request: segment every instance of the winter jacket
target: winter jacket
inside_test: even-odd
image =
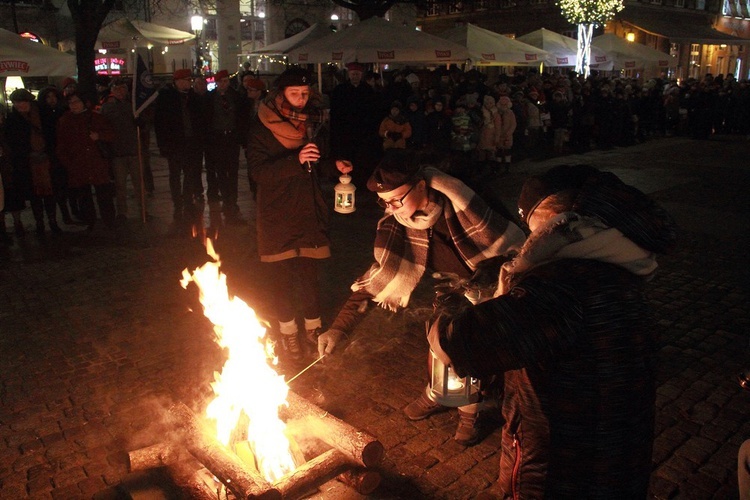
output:
[[[154,128],[158,147],[163,156],[171,156],[183,149],[187,143],[193,144],[204,141],[206,124],[204,114],[204,106],[200,97],[192,89],[186,92],[179,92],[174,86],[169,86],[159,91],[159,95],[154,103]]]
[[[669,250],[674,244],[674,222],[662,210],[642,200],[634,190],[606,187],[598,190],[607,196],[594,196],[576,205],[576,212],[558,215],[531,235],[518,256],[502,268],[500,296],[459,313],[441,335],[440,343],[458,373],[484,379],[504,373],[503,429],[499,484],[506,495],[521,499],[540,498],[631,499],[646,498],[649,484],[655,413],[656,330],[642,286],[657,266],[652,253]]]
[[[379,128],[379,134],[383,139],[383,149],[399,148],[402,149],[406,148],[406,142],[412,135],[412,129],[410,123],[404,118],[402,118],[403,122],[399,123],[390,116],[386,116],[382,121]],[[398,139],[394,140],[391,134],[394,133],[402,134]]]
[[[91,131],[98,132],[100,141],[111,142],[115,139],[115,133],[107,119],[98,113],[90,110],[86,110],[78,114],[68,111],[59,120],[57,130],[57,142],[56,151],[58,159],[65,169],[68,175],[68,186],[74,188],[89,185],[103,185],[111,182],[110,166],[109,160],[102,157],[96,144],[89,136]]]
[[[128,100],[121,101],[111,95],[102,105],[101,110],[101,114],[107,118],[115,132],[115,138],[112,145],[115,157],[132,157],[138,155],[138,133],[135,120],[132,109],[132,103]]]
[[[328,231],[330,214],[320,189],[315,168],[308,172],[308,166],[300,164],[298,158],[301,147],[294,150],[286,149],[262,123],[256,115],[249,128],[246,154],[251,177],[257,184],[257,227],[258,249],[262,261],[271,262],[297,257],[325,258],[330,256]]]

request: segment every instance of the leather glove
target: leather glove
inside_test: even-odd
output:
[[[342,331],[333,329],[329,329],[318,337],[318,353],[320,357],[326,354],[331,354],[339,343],[340,343],[347,338],[346,333]]]
[[[394,141],[397,141],[401,139],[402,137],[402,133],[396,132],[389,132],[388,134],[388,138]]]

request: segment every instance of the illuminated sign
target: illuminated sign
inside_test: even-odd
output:
[[[27,31],[27,32],[20,33],[19,36],[34,42],[41,43],[41,39],[35,34]]]
[[[117,57],[101,57],[95,59],[94,63],[95,65],[95,70],[97,74],[104,74],[115,75],[122,74],[125,69],[126,63],[124,59]]]

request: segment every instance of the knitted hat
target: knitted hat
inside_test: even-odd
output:
[[[411,84],[419,83],[420,81],[419,77],[414,73],[409,73],[405,78],[408,83]]]
[[[292,66],[287,69],[280,75],[276,81],[276,86],[280,89],[284,89],[291,86],[308,86],[312,84],[312,80],[310,72],[307,70],[298,66]]]
[[[173,80],[179,80],[187,78],[191,78],[192,74],[190,69],[184,68],[183,69],[179,69],[174,72],[173,75]]]
[[[416,157],[413,151],[402,149],[389,149],[384,153],[384,157],[377,166],[367,182],[367,188],[371,191],[378,193],[388,192],[394,190],[403,185],[411,183],[417,179],[421,166]]]
[[[538,176],[533,176],[526,180],[522,188],[518,203],[518,212],[521,220],[528,223],[529,217],[542,201],[553,194],[570,189],[578,189],[583,185],[586,179],[599,173],[596,168],[586,165],[559,165]]]
[[[229,78],[229,72],[226,70],[221,70],[215,74],[215,82],[218,82],[224,78]]]
[[[510,98],[507,96],[501,96],[498,100],[497,105],[498,103],[498,106],[506,108],[510,108],[512,106],[512,102]]]
[[[35,99],[34,95],[26,89],[21,88],[15,90],[10,94],[9,99],[12,102],[22,102],[24,101],[29,102]]]

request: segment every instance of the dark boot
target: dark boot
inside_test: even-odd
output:
[[[479,430],[477,425],[478,411],[472,411],[468,412],[459,408],[458,410],[459,420],[454,439],[458,443],[465,446],[472,446],[479,441]]]
[[[298,336],[295,332],[294,334],[281,334],[280,336],[283,348],[288,358],[292,361],[297,362],[302,360],[302,351],[300,347]]]

